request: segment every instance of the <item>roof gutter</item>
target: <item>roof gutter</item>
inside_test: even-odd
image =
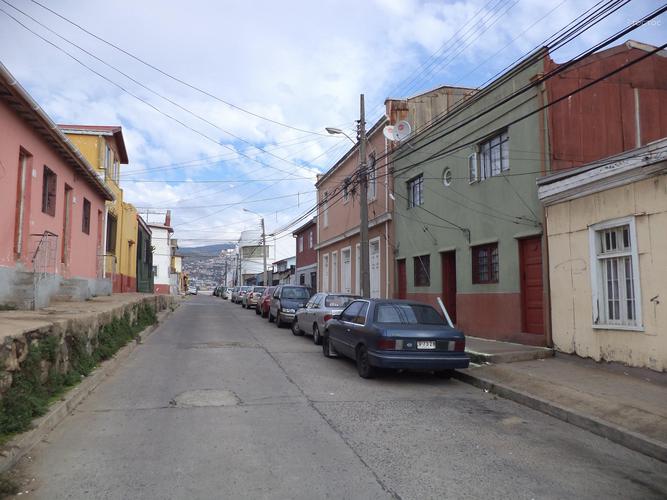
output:
[[[12,75],[4,65],[0,62],[0,75],[6,84],[14,90],[18,97],[22,99],[43,122],[48,128],[54,138],[64,146],[86,174],[88,178],[103,196],[106,200],[111,201],[115,200],[114,194],[99,178],[94,169],[81,153],[58,127],[57,125]]]

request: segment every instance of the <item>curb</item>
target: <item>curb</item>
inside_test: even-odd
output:
[[[482,377],[459,371],[454,371],[454,378],[482,389],[486,390],[506,399],[511,400],[586,430],[628,448],[661,461],[667,463],[667,444],[626,429],[593,416],[584,414],[509,386],[500,384]]]
[[[10,469],[38,443],[42,440],[54,429],[91,393],[97,388],[104,379],[113,373],[124,360],[172,314],[172,310],[168,308],[157,314],[157,322],[147,327],[138,334],[138,338],[130,342],[119,350],[112,358],[104,362],[78,384],[65,393],[60,401],[52,406],[46,414],[36,419],[32,429],[18,435],[5,444],[0,459],[0,473],[4,473]]]
[[[554,357],[554,350],[545,348],[544,350],[526,351],[515,351],[490,354],[466,349],[466,352],[470,357],[472,361],[479,364],[486,363],[509,363],[521,361],[527,361]]]

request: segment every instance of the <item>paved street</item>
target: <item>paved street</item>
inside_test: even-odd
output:
[[[36,489],[27,498],[108,498],[405,498],[665,498],[667,494],[667,464],[646,457],[560,421],[453,380],[448,382],[427,374],[390,375],[373,381],[360,379],[352,362],[340,359],[325,359],[309,337],[299,338],[244,309],[212,296],[191,297],[91,396],[31,454],[31,459],[21,466],[26,477],[35,477]]]

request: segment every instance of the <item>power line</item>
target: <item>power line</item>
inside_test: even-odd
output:
[[[218,101],[232,108],[255,117],[274,124],[294,130],[314,135],[327,136],[329,135],[293,126],[282,122],[259,114],[232,103],[181,79],[161,69],[132,53],[88,30],[79,24],[50,8],[35,0],[30,0],[35,4],[54,15],[77,28],[101,42],[115,49],[170,79],[179,83],[208,97]]]

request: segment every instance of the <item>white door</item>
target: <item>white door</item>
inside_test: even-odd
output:
[[[370,294],[371,298],[380,298],[380,248],[379,241],[370,242],[369,249],[370,273]]]
[[[322,292],[329,292],[329,254],[325,254],[327,255],[323,255],[322,276]]]
[[[342,263],[342,293],[351,293],[351,249],[346,249],[341,251]]]
[[[338,281],[338,253],[333,251],[331,255],[332,257],[332,272],[331,283],[332,283],[331,287],[331,291],[335,293],[339,292]]]
[[[355,294],[360,295],[361,293],[360,271],[361,267],[361,263],[360,244],[357,244],[355,249],[356,255],[355,279]]]

